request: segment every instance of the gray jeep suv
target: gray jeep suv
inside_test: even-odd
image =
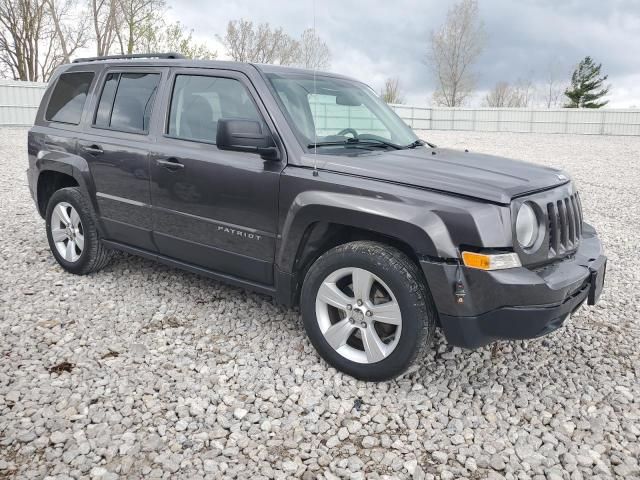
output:
[[[29,185],[39,213],[45,219],[49,245],[57,262],[70,273],[86,274],[104,267],[114,249],[135,254],[273,296],[281,304],[300,307],[304,326],[313,345],[329,364],[360,379],[381,380],[397,376],[430,347],[435,327],[440,326],[450,344],[472,348],[497,340],[533,338],[557,329],[584,301],[594,305],[603,287],[606,259],[594,228],[583,221],[580,197],[567,172],[503,158],[438,148],[421,140],[368,86],[343,76],[281,67],[217,61],[194,61],[169,53],[145,58],[135,56],[82,59],[58,69],[49,85],[28,138]]]

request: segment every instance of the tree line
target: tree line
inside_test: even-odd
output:
[[[214,59],[219,55],[205,43],[196,41],[192,31],[179,22],[168,23],[165,18],[168,8],[165,0],[0,0],[0,71],[4,76],[27,81],[47,81],[57,66],[71,61],[80,51],[93,48],[96,55],[171,52],[176,52],[195,59]],[[257,24],[247,20],[229,20],[225,34],[216,36],[224,46],[229,57],[237,61],[279,64],[321,69],[329,68],[331,56],[328,46],[312,29],[305,30],[299,38],[293,37],[280,28],[264,23]]]
[[[475,92],[478,76],[475,67],[486,45],[487,35],[479,13],[478,0],[461,0],[448,10],[445,22],[441,27],[431,33],[427,62],[437,86],[432,102],[439,106],[456,107],[464,106]],[[544,83],[538,88],[529,80],[519,80],[514,83],[500,81],[484,96],[483,105],[489,107],[530,107],[537,93],[541,94],[543,103],[548,108],[563,106],[569,108],[600,108],[609,102],[602,99],[610,92],[610,86],[606,85],[607,75],[602,75],[601,70],[602,66],[588,56],[579,62],[568,82],[563,81],[558,64],[553,63],[549,66]]]
[[[170,52],[176,52],[195,59],[214,59],[219,55],[205,43],[195,40],[192,31],[179,22],[168,23],[165,19],[168,8],[165,0],[0,0],[0,74],[19,80],[47,81],[57,66],[69,62],[81,51],[93,48],[96,55]],[[479,13],[477,0],[460,0],[449,9],[444,23],[431,33],[425,60],[436,86],[432,101],[437,106],[459,107],[466,105],[476,94],[478,75],[476,67],[486,45],[487,35]],[[307,29],[298,37],[292,36],[280,27],[241,19],[229,21],[223,35],[214,35],[224,47],[227,57],[237,61],[289,65],[312,69],[329,69],[331,54],[326,42],[316,34],[314,29]],[[482,104],[488,107],[530,107],[536,97],[542,97],[542,103],[549,108],[562,105],[568,107],[599,108],[607,104],[603,98],[610,90],[599,64],[590,57],[585,57],[577,66],[568,84],[564,81],[559,64],[550,64],[543,85],[534,85],[530,80],[500,81],[483,97]],[[404,99],[399,78],[388,78],[379,94],[387,103],[403,103]]]

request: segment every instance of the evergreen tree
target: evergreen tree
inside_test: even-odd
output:
[[[586,56],[578,65],[572,76],[571,85],[565,92],[570,101],[565,107],[568,108],[601,108],[607,104],[608,100],[602,101],[598,101],[609,92],[611,86],[602,86],[608,77],[607,75],[601,76],[601,64],[595,64],[590,56]]]

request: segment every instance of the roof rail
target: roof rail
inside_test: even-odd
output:
[[[72,63],[77,63],[99,61],[108,60],[131,59],[153,58],[160,59],[186,59],[187,57],[179,53],[171,52],[166,53],[144,53],[136,54],[114,55],[101,56],[81,58],[74,59]]]

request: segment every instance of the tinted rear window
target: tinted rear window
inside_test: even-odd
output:
[[[160,73],[110,73],[106,79],[97,110],[94,124],[99,127],[105,127],[123,131],[144,132],[148,131],[151,112],[160,78]]]
[[[95,74],[91,72],[79,72],[77,73],[67,73],[61,74],[55,86],[48,105],[45,115],[45,120],[77,125],[79,124],[89,88]]]

